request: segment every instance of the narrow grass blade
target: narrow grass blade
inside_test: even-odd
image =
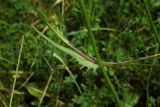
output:
[[[151,26],[152,27],[156,38],[158,43],[159,43],[159,47],[160,45],[160,35],[159,35],[155,26],[153,22],[153,20],[150,12],[147,4],[146,0],[144,0],[144,4],[146,12],[150,22]]]
[[[156,62],[156,58],[153,58],[151,67],[150,68],[147,79],[146,88],[146,93],[147,97],[146,102],[146,107],[150,107],[149,98],[150,91],[150,87],[148,86],[150,86],[150,82],[153,70],[155,62]],[[157,54],[159,49],[159,45],[155,50],[155,54]]]
[[[40,107],[42,103],[44,97],[46,93],[50,83],[52,79],[54,73],[54,69],[53,69],[48,61],[44,56],[42,53],[41,54],[45,60],[47,64],[51,70],[51,73],[46,85],[42,95],[39,102],[38,107]]]
[[[14,77],[13,85],[10,99],[9,106],[10,107],[12,106],[12,104],[14,93],[16,83],[18,70],[19,70],[20,61],[23,47],[24,41],[24,37],[23,35],[22,40],[20,50],[18,58],[17,66],[16,67],[16,71]]]
[[[58,28],[57,26],[53,25],[51,25],[48,21],[48,20],[43,13],[39,11],[40,12],[38,12],[40,17],[47,25],[55,34],[57,37],[58,38],[64,42],[64,43],[68,45],[69,43],[70,42],[66,39]]]
[[[90,30],[95,31],[105,31],[118,32],[116,29],[110,28],[105,28],[99,27],[97,28],[93,28]],[[76,35],[82,32],[87,32],[87,29],[81,29],[83,30],[73,31],[67,34],[68,35]]]
[[[82,95],[82,91],[81,91],[80,87],[76,81],[73,74],[72,73],[63,60],[58,54],[54,53],[53,56],[57,58],[65,67],[65,68],[73,80],[73,81],[77,87],[77,88],[81,95]]]
[[[5,59],[0,57],[0,60],[5,61],[9,63],[13,63],[12,64],[15,62]]]

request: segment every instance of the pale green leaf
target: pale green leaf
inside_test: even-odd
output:
[[[33,96],[40,100],[43,93],[43,91],[37,88],[35,84],[33,84],[29,83],[31,84],[26,84],[25,86],[28,92]],[[49,96],[47,93],[46,96]]]
[[[50,43],[55,47],[69,55],[76,59],[78,62],[78,63],[82,65],[82,67],[87,67],[89,69],[93,69],[95,71],[98,67],[98,65],[91,62],[87,60],[81,56],[76,52],[71,49],[65,47],[56,43],[57,42],[54,42],[50,39],[44,35],[44,34],[39,31],[33,26],[32,27],[33,29],[46,40]]]

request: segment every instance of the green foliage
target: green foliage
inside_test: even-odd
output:
[[[97,63],[93,63],[96,55],[94,50],[91,44],[91,40],[88,36],[88,31],[86,28],[84,17],[77,0],[45,0],[0,0],[0,107],[8,107],[11,97],[11,93],[13,90],[13,96],[12,107],[32,107],[40,105],[42,107],[113,107],[117,106],[111,91],[109,87],[105,85],[105,80],[101,71],[98,67]],[[160,35],[158,30],[160,22],[159,12],[160,4],[159,0],[146,1],[147,7],[150,13],[147,13],[144,3],[139,0],[124,0],[116,1],[110,0],[106,1],[100,0],[83,0],[85,3],[85,9],[89,17],[91,30],[95,38],[98,49],[103,62],[102,64],[107,67],[107,72],[124,107],[158,107],[160,104],[160,77],[159,69],[160,68],[158,43],[154,33],[156,29],[156,35]],[[19,70],[16,70],[18,58],[20,50],[21,42],[23,35],[24,39],[23,48],[19,65]],[[17,73],[14,91],[12,88],[16,71]],[[86,55],[84,56],[78,53],[78,49]],[[51,73],[52,75],[51,80],[47,86]],[[43,17],[39,17],[39,13],[43,13]],[[91,57],[91,60],[86,59]],[[32,25],[35,29],[33,31]],[[51,72],[54,67],[53,73]],[[37,10],[41,10],[38,13]],[[42,96],[44,93],[44,99]]]

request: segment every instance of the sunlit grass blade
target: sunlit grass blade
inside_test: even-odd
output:
[[[105,31],[118,32],[116,29],[111,28],[107,28],[97,27],[98,28],[93,28],[90,30],[95,31]],[[87,29],[81,29],[83,30],[73,31],[68,33],[67,35],[76,35],[82,32],[87,32]]]
[[[24,37],[23,35],[21,45],[19,53],[18,60],[16,68],[16,71],[14,77],[13,85],[10,99],[9,106],[10,107],[12,106],[12,104],[14,93],[15,87],[16,85],[17,75],[19,68],[21,56],[24,42]]]

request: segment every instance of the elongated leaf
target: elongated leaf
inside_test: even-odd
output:
[[[42,12],[39,12],[39,15],[40,17],[47,25],[55,34],[57,37],[58,38],[64,42],[65,44],[69,45],[69,41],[64,37],[62,33],[57,26],[53,25],[50,24],[47,19]]]
[[[33,96],[40,100],[41,97],[43,93],[43,91],[37,88],[35,84],[33,84],[29,83],[31,84],[26,84],[25,86],[28,92]],[[49,95],[47,94],[44,95],[49,97]]]
[[[50,24],[45,16],[42,12],[39,12],[39,15],[40,17],[47,25],[53,32],[54,33],[56,34],[54,35],[62,41],[68,46],[83,57],[93,63],[97,63],[97,61],[89,56],[85,54],[74,46],[74,45],[67,40],[58,26],[55,24],[51,25],[53,24]],[[54,21],[57,22],[56,18]]]
[[[62,57],[57,54],[55,53],[52,55],[59,60],[65,67],[65,68],[69,74],[73,81],[77,87],[77,88],[82,96],[82,92],[80,88],[80,87],[76,81],[76,80],[73,74],[72,73],[63,60],[63,58],[60,58]]]
[[[76,59],[78,62],[78,63],[82,65],[82,67],[86,67],[89,69],[87,70],[92,69],[95,71],[98,67],[98,65],[91,62],[87,60],[81,56],[76,52],[71,49],[65,47],[54,42],[50,39],[44,35],[44,34],[39,31],[33,26],[31,27],[41,36],[55,47],[69,55]]]

